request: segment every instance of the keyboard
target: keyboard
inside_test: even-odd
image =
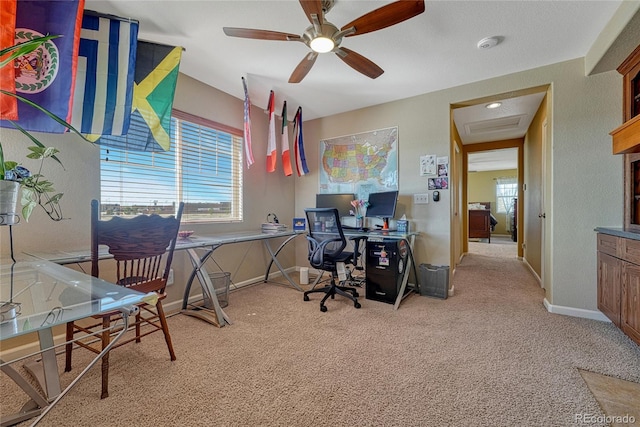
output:
[[[356,227],[344,225],[342,225],[342,229],[344,230],[355,231],[359,231],[368,232],[369,230],[370,229],[366,227],[360,228],[361,227]]]

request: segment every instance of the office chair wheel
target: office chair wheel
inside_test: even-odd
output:
[[[324,305],[320,305],[320,311],[323,312],[327,312],[327,307]]]
[[[310,300],[308,296],[309,295],[304,295],[303,298],[304,301],[308,301]]]
[[[357,309],[361,308],[361,304],[358,302],[354,302],[354,307]]]

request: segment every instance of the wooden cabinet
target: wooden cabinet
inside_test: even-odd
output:
[[[626,262],[623,265],[623,285],[621,291],[621,322],[620,327],[624,333],[633,339],[636,343],[640,344],[640,265],[633,264]]]
[[[621,154],[636,153],[640,152],[640,47],[639,45],[618,68],[618,72],[623,75],[623,124],[611,133],[613,141],[613,154]]]
[[[598,255],[597,253],[598,270],[597,291],[598,309],[609,318],[612,322],[637,343],[640,344],[640,241],[599,233],[597,239]]]

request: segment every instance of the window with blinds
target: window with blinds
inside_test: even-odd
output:
[[[180,200],[185,203],[182,222],[225,222],[242,221],[243,216],[242,167],[242,131],[175,110],[172,115],[172,142],[170,152],[145,152],[101,146],[101,217],[134,215],[155,213],[163,215],[175,214]],[[127,137],[129,146],[136,146],[135,129],[130,129]]]

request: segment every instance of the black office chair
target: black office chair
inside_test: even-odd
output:
[[[340,218],[337,208],[310,208],[305,210],[309,231],[307,237],[309,248],[308,257],[311,267],[331,273],[331,284],[322,288],[314,289],[304,292],[304,301],[309,301],[309,293],[326,293],[320,303],[320,311],[327,312],[325,301],[330,297],[335,298],[336,293],[353,301],[355,309],[362,308],[357,299],[359,295],[356,289],[338,284],[344,284],[344,280],[337,283],[339,263],[357,265],[359,241],[356,242],[354,251],[345,251],[348,243],[341,226]],[[344,271],[349,279],[350,271]]]

